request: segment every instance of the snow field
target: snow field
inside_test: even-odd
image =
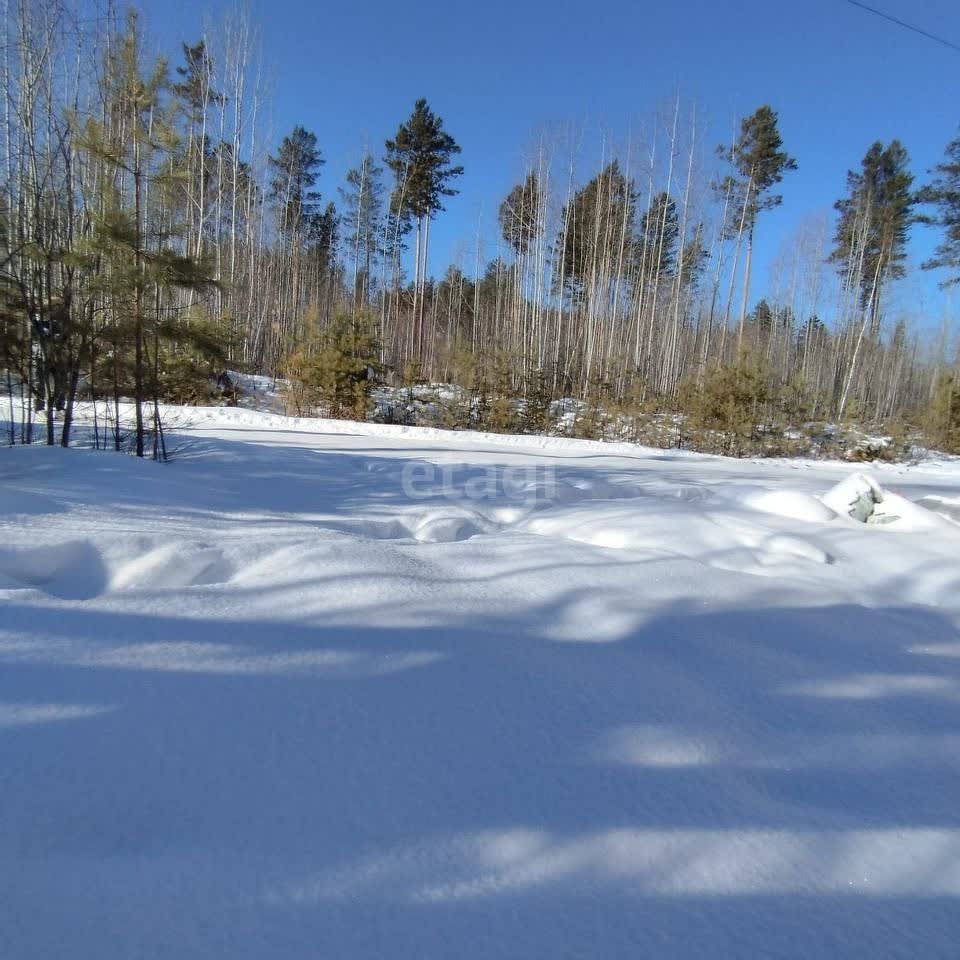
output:
[[[177,460],[165,467],[104,453],[28,448],[0,452],[0,777],[0,953],[4,958],[383,957],[953,957],[960,932],[960,714],[960,469],[950,462],[870,468],[888,522],[858,523],[828,492],[864,467],[798,462],[742,462],[614,445],[300,420],[238,409],[175,412]]]

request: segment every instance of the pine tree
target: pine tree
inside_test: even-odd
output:
[[[754,451],[761,438],[759,428],[761,423],[767,419],[767,408],[772,398],[769,386],[769,372],[761,361],[742,352],[734,363],[710,372],[701,391],[692,391],[685,400],[691,428],[700,433],[700,443],[708,449],[713,446],[716,451],[727,455],[742,456]]]
[[[936,447],[946,452],[960,453],[960,377],[948,374],[941,374],[936,381],[933,397],[927,416],[927,432],[930,439]]]
[[[497,213],[503,239],[518,256],[524,254],[537,234],[542,214],[542,197],[539,179],[535,173],[529,172],[523,182],[514,186],[501,203]]]
[[[143,60],[142,39],[135,13],[128,16],[127,29],[107,60],[109,127],[102,127],[91,120],[86,130],[85,145],[90,154],[104,163],[109,179],[102,184],[106,201],[95,224],[95,247],[109,265],[105,287],[114,321],[114,400],[118,411],[123,346],[129,341],[133,349],[133,393],[135,409],[135,447],[138,458],[144,456],[145,429],[143,411],[147,393],[147,300],[149,285],[146,268],[149,242],[147,220],[147,195],[157,153],[173,142],[173,133],[163,117],[161,99],[168,82],[166,63],[157,59],[146,74]],[[119,447],[119,414],[115,424],[115,444]],[[129,190],[124,190],[124,180],[130,182]]]
[[[313,258],[317,269],[318,279],[322,281],[330,277],[335,267],[340,237],[339,233],[340,219],[334,204],[330,201],[321,212],[314,213],[309,220],[306,239],[308,252]]]
[[[286,360],[286,372],[293,385],[290,398],[298,415],[312,415],[319,407],[329,417],[363,420],[368,416],[379,350],[373,318],[365,312],[350,313],[338,310],[313,351],[310,344],[301,346]]]
[[[770,106],[764,105],[742,121],[739,135],[735,143],[723,152],[736,172],[724,180],[720,187],[729,193],[733,201],[729,208],[729,227],[735,224],[738,241],[745,235],[747,240],[747,250],[738,338],[738,344],[742,343],[743,330],[748,302],[756,222],[760,212],[777,207],[782,203],[782,196],[771,191],[781,182],[786,172],[797,170],[797,161],[782,150],[783,142],[778,129],[778,115]]]
[[[162,391],[164,343],[192,343],[202,351],[209,336],[202,323],[180,322],[177,290],[203,291],[217,286],[207,263],[182,252],[176,217],[176,197],[182,194],[183,181],[173,161],[180,147],[172,124],[174,105],[165,102],[169,87],[165,62],[159,59],[146,69],[137,18],[131,13],[125,32],[109,54],[105,66],[107,123],[88,121],[81,142],[88,157],[99,164],[101,203],[94,215],[86,256],[103,267],[90,284],[105,305],[111,324],[104,337],[107,347],[100,359],[111,367],[115,408],[114,444],[120,446],[119,397],[123,394],[133,394],[135,414],[135,448],[137,456],[144,457],[146,432],[144,405],[153,400],[154,457],[163,457],[159,404]]]
[[[463,167],[452,162],[462,149],[443,127],[443,121],[431,111],[425,99],[419,98],[408,120],[400,125],[394,137],[385,142],[385,163],[394,175],[395,185],[390,201],[390,209],[401,225],[414,221],[416,228],[414,287],[414,319],[418,358],[422,360],[424,351],[423,305],[430,222],[443,209],[443,198],[458,194],[450,183],[463,174]]]
[[[662,277],[673,275],[677,266],[680,225],[675,200],[664,192],[654,197],[649,209],[642,216],[636,245],[638,265],[648,278],[658,275]]]
[[[319,169],[325,162],[317,145],[317,136],[301,126],[296,126],[291,133],[283,138],[276,156],[269,157],[269,163],[274,172],[270,185],[270,198],[277,204],[279,228],[285,233],[294,235],[309,231],[317,214],[321,194],[312,190],[318,178]]]
[[[908,169],[908,154],[899,141],[894,140],[886,148],[879,141],[872,144],[863,159],[860,171],[848,171],[848,196],[834,204],[839,215],[831,261],[837,264],[859,293],[861,307],[868,318],[870,331],[875,335],[879,323],[881,296],[886,281],[903,276],[909,228],[917,219],[913,211],[916,198],[912,191],[913,176]]]
[[[186,142],[182,146],[181,168],[185,179],[185,193],[188,204],[187,217],[192,234],[187,243],[198,256],[202,252],[204,225],[208,213],[209,191],[217,169],[216,158],[210,144],[210,137],[207,131],[207,115],[210,108],[224,102],[224,96],[213,89],[214,66],[203,39],[193,45],[182,43],[184,64],[175,68],[179,81],[170,84],[170,92],[179,100],[186,118],[187,130]]]
[[[358,166],[348,171],[345,178],[347,188],[339,188],[344,207],[342,223],[346,231],[344,239],[354,261],[353,294],[355,306],[369,300],[372,281],[372,270],[375,259],[381,251],[380,237],[383,208],[383,187],[380,179],[382,171],[369,153],[365,152]]]
[[[614,160],[575,193],[563,211],[563,224],[557,244],[558,269],[556,275],[577,298],[584,294],[592,278],[609,271],[600,270],[601,263],[614,259],[625,235],[629,236],[633,222],[636,202],[634,184],[621,171],[618,161]]]
[[[944,228],[945,236],[936,249],[934,256],[923,264],[923,269],[945,269],[952,272],[941,285],[945,287],[960,283],[960,135],[946,147],[946,159],[934,169],[938,176],[918,193],[918,201],[935,206],[938,214],[930,221]]]

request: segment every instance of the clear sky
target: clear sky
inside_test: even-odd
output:
[[[322,3],[315,0],[251,0],[245,8],[261,31],[263,57],[271,83],[272,128],[280,135],[298,122],[316,133],[327,160],[319,186],[326,198],[338,199],[337,188],[366,143],[378,152],[419,96],[425,96],[463,148],[460,195],[450,200],[431,233],[431,270],[440,272],[458,249],[473,248],[479,214],[491,225],[500,199],[522,173],[524,152],[542,130],[573,125],[584,132],[587,152],[603,127],[621,136],[644,125],[679,92],[698,111],[709,146],[729,140],[733,119],[769,102],[780,114],[783,141],[800,165],[783,183],[784,207],[764,217],[759,227],[755,297],[764,291],[769,263],[800,222],[816,214],[831,215],[832,202],[844,192],[846,169],[856,166],[871,142],[899,137],[908,149],[918,178],[942,158],[944,147],[960,128],[960,54],[870,15],[842,0],[683,0],[651,4],[636,0],[487,0],[483,4],[432,0]],[[172,55],[180,39],[195,39],[204,20],[213,23],[230,5],[220,0],[143,0],[148,28]],[[960,43],[959,0],[869,0],[876,7]],[[933,277],[905,282],[898,295],[902,304],[935,320],[945,308]],[[936,241],[935,232],[917,227],[911,257],[922,261]]]

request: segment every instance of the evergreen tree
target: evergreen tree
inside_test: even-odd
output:
[[[185,43],[181,44],[184,61],[184,65],[176,67],[176,73],[181,79],[171,85],[172,92],[190,107],[191,121],[200,121],[209,104],[220,104],[224,99],[223,95],[212,89],[213,67],[212,60],[206,48],[206,42],[202,39],[193,45]]]
[[[677,267],[680,226],[675,200],[663,191],[654,197],[649,209],[641,217],[637,246],[638,264],[647,277],[673,275]]]
[[[960,377],[947,374],[937,378],[932,402],[927,415],[927,432],[930,440],[938,448],[946,452],[960,453]]]
[[[932,258],[923,264],[924,269],[945,269],[952,272],[941,285],[945,287],[960,283],[960,135],[946,147],[946,159],[934,169],[938,176],[918,193],[919,201],[935,206],[938,212],[932,222],[942,227],[945,233]]]
[[[616,255],[625,235],[629,236],[634,219],[636,196],[633,181],[627,179],[620,169],[618,161],[614,160],[573,195],[563,212],[563,226],[558,238],[557,251],[560,267],[556,275],[572,293],[580,297],[591,278],[602,273],[601,264],[609,264]]]
[[[814,314],[806,320],[800,328],[797,335],[797,342],[798,350],[802,351],[805,347],[808,348],[812,345],[821,345],[825,344],[829,337],[829,333],[825,324]]]
[[[394,137],[385,141],[385,163],[394,175],[395,185],[390,200],[391,213],[397,218],[398,232],[404,232],[412,219],[416,226],[414,285],[414,318],[418,356],[423,355],[423,298],[429,238],[429,224],[436,214],[443,211],[443,198],[457,195],[451,183],[463,173],[463,166],[453,164],[453,158],[461,152],[461,148],[443,126],[443,121],[431,111],[425,99],[419,98],[408,120],[400,125]]]
[[[202,252],[204,225],[211,200],[211,189],[215,184],[218,166],[216,154],[207,131],[207,112],[213,106],[223,104],[226,98],[213,88],[214,65],[203,39],[193,45],[182,43],[184,64],[175,68],[179,81],[169,84],[169,91],[177,100],[186,119],[186,136],[176,152],[174,160],[183,182],[185,199],[187,204],[186,216],[191,235],[185,239],[198,256]]]
[[[397,184],[391,202],[393,209],[408,211],[416,219],[432,218],[436,213],[443,211],[442,198],[456,195],[457,191],[449,183],[464,172],[462,166],[452,165],[452,158],[462,150],[450,134],[443,129],[443,120],[431,111],[425,99],[421,98],[416,101],[411,117],[399,126],[394,138],[386,141],[386,164],[393,173]]]
[[[498,218],[503,239],[518,256],[524,254],[537,234],[541,220],[543,203],[539,179],[535,173],[529,172],[522,183],[515,185],[500,204]]]
[[[330,276],[333,272],[338,251],[340,218],[334,204],[330,201],[323,210],[312,215],[308,224],[307,249],[314,259],[318,269],[318,278],[323,279]]]
[[[180,148],[172,122],[175,107],[165,101],[169,88],[165,62],[158,60],[146,71],[136,16],[130,15],[125,33],[109,54],[105,67],[107,82],[106,123],[89,120],[81,142],[87,155],[99,164],[101,205],[93,214],[85,261],[100,263],[101,269],[89,283],[104,304],[111,323],[105,335],[107,350],[101,350],[100,362],[108,365],[112,374],[115,412],[114,444],[120,446],[119,396],[133,394],[135,413],[135,449],[138,457],[145,454],[144,404],[153,400],[154,457],[164,456],[158,401],[163,391],[163,343],[190,344],[203,352],[211,338],[204,322],[181,321],[173,294],[178,290],[202,291],[217,286],[207,263],[181,252],[176,217],[176,198],[182,191],[182,181],[172,161]],[[223,353],[212,351],[219,360]]]
[[[737,141],[723,152],[735,171],[721,182],[721,187],[733,200],[729,208],[728,229],[735,229],[739,241],[745,234],[747,242],[747,251],[738,339],[741,343],[748,299],[756,222],[760,212],[781,205],[783,197],[771,191],[783,180],[784,173],[798,169],[796,161],[783,150],[783,142],[778,129],[778,115],[770,106],[764,105],[743,120]]]
[[[355,304],[369,300],[373,264],[380,251],[379,239],[383,209],[383,186],[380,179],[382,171],[369,153],[365,152],[358,167],[353,168],[346,173],[346,188],[339,188],[344,207],[342,224],[346,231],[344,239],[354,263],[353,292]]]
[[[758,332],[765,335],[770,333],[774,325],[774,312],[770,305],[764,297],[756,305],[748,320],[757,327]]]
[[[274,172],[270,185],[270,198],[277,204],[279,228],[286,234],[293,235],[310,232],[319,206],[320,194],[312,190],[318,178],[320,168],[325,162],[317,145],[317,136],[301,126],[296,126],[291,133],[283,138],[276,156],[268,159]]]
[[[692,393],[687,399],[686,404],[691,428],[700,433],[702,442],[708,449],[715,444],[716,452],[736,456],[743,456],[755,450],[761,438],[760,424],[768,418],[768,405],[772,399],[769,387],[769,372],[760,360],[742,352],[735,363],[711,371],[700,391]]]
[[[147,255],[149,249],[147,198],[158,154],[174,141],[173,132],[162,117],[162,98],[168,83],[166,63],[158,59],[146,74],[143,62],[142,41],[135,15],[130,13],[125,34],[107,59],[109,126],[102,127],[91,120],[86,131],[85,144],[90,154],[103,162],[109,178],[104,184],[105,201],[95,225],[95,245],[108,265],[104,288],[114,321],[114,396],[117,409],[121,383],[124,346],[133,343],[133,393],[135,409],[135,445],[137,457],[144,456],[145,426],[142,412],[147,395],[148,294]],[[115,446],[120,447],[119,412],[115,424]],[[130,182],[125,192],[124,181]]]
[[[379,350],[373,318],[363,312],[350,313],[337,311],[328,327],[320,337],[315,351],[308,345],[300,346],[286,361],[286,374],[292,382],[289,397],[298,415],[312,415],[319,406],[326,415],[336,418],[363,420],[368,416]]]
[[[888,280],[903,276],[909,228],[917,219],[913,211],[916,198],[912,191],[913,176],[908,169],[908,154],[899,141],[893,140],[886,148],[879,141],[872,144],[863,159],[860,171],[848,171],[848,195],[834,204],[839,215],[831,261],[837,264],[859,293],[861,307],[865,312],[872,334],[877,332],[882,289]]]

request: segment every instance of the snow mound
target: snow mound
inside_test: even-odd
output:
[[[920,503],[911,501],[899,494],[885,490],[871,477],[865,474],[855,473],[846,478],[822,496],[823,502],[835,512],[865,524],[891,526],[900,531],[909,532],[948,528],[953,526],[950,520]]]
[[[760,526],[741,515],[728,516],[721,512],[691,509],[689,502],[650,498],[641,500],[597,502],[548,509],[517,525],[516,529],[533,534],[617,550],[631,550],[655,557],[684,557],[717,569],[765,576],[790,574],[800,564],[831,564],[834,560],[826,550],[801,536],[781,532]]]
[[[106,586],[106,572],[100,553],[89,540],[76,540],[35,547],[11,547],[0,549],[0,591],[24,589],[32,589],[60,599],[73,600],[91,599],[101,594]]]
[[[856,473],[849,476],[829,490],[822,498],[824,504],[838,514],[866,523],[873,515],[877,505],[883,502],[884,494],[878,483],[870,477],[861,473]]]
[[[930,510],[944,518],[952,520],[960,523],[960,498],[948,498],[932,495],[923,498],[917,501],[918,505]]]
[[[955,532],[957,527],[952,521],[929,509],[898,494],[884,490],[882,503],[878,504],[869,522],[893,525],[896,529],[904,532],[939,530]]]
[[[110,588],[114,590],[137,589],[164,589],[223,583],[228,582],[234,574],[233,566],[225,557],[222,551],[202,543],[196,544],[170,543],[154,548],[131,560],[118,564],[110,580]]]
[[[827,522],[835,519],[837,515],[836,510],[823,501],[812,495],[790,490],[775,490],[762,489],[748,492],[743,498],[742,503],[751,509],[792,519],[813,523]]]
[[[801,561],[800,565],[813,564],[831,565],[835,560],[829,553],[818,546],[799,537],[784,535],[772,535],[759,542],[744,536],[745,545],[732,547],[725,551],[705,556],[703,562],[718,569],[761,576],[791,576],[797,569],[797,561]]]

